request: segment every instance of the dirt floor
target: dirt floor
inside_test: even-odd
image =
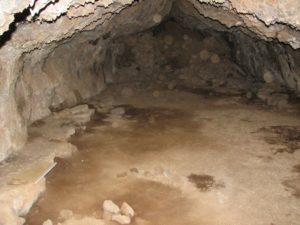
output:
[[[187,91],[143,89],[137,90],[130,97],[121,95],[121,89],[113,87],[107,89],[102,95],[90,101],[91,105],[98,101],[98,108],[102,108],[90,123],[87,130],[72,137],[71,141],[80,151],[69,159],[57,159],[58,164],[47,177],[47,186],[46,191],[32,209],[26,218],[26,225],[40,225],[49,218],[56,224],[60,221],[60,211],[69,208],[77,217],[102,218],[102,202],[108,198],[119,205],[126,200],[136,212],[131,224],[136,225],[288,225],[300,225],[300,129],[300,118],[297,110],[285,113],[251,102],[244,97],[230,96],[225,97],[219,96],[197,95]],[[125,114],[114,111],[104,110],[108,106],[125,108]],[[112,221],[106,224],[117,224]]]

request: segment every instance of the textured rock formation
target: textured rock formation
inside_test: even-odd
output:
[[[265,0],[260,1],[248,0],[61,0],[0,0],[0,182],[0,215],[0,224],[24,224],[22,218],[45,187],[44,179],[36,185],[12,186],[7,182],[12,172],[18,172],[45,158],[52,163],[55,156],[69,156],[75,147],[66,142],[76,130],[89,120],[93,112],[87,105],[73,107],[100,93],[107,85],[115,82],[139,85],[153,80],[169,90],[188,88],[208,93],[243,95],[250,99],[256,97],[277,108],[286,108],[289,96],[287,93],[300,94],[300,49],[300,16],[297,11],[300,3],[290,0],[281,1]],[[125,86],[119,91],[124,98],[134,96],[135,90],[129,85]],[[117,119],[126,112],[123,107],[110,111]],[[18,160],[11,164],[5,160],[10,154]],[[159,98],[164,97],[159,90],[155,90],[152,97]],[[29,137],[38,136],[24,147],[29,132]],[[79,221],[71,220],[65,224],[73,224]],[[104,110],[99,105],[98,111]],[[118,121],[113,126],[118,127]]]
[[[55,110],[74,105],[100,92],[103,87],[104,74],[100,62],[104,59],[106,43],[114,37],[140,31],[157,24],[153,18],[156,14],[163,17],[170,11],[171,1],[162,0],[153,2],[147,1],[132,5],[128,10],[122,11],[132,1],[61,1],[57,2],[45,1],[37,1],[27,18],[31,22],[19,23],[16,30],[12,28],[2,35],[0,53],[0,73],[3,78],[0,84],[0,100],[1,104],[0,115],[1,119],[0,126],[0,162],[12,152],[21,148],[26,140],[26,126],[32,122],[50,114],[50,110]],[[2,27],[4,31],[8,29],[8,24],[12,23],[14,13],[22,11],[26,6],[33,5],[33,1],[20,4],[13,2],[1,4],[2,12],[7,16]],[[60,17],[60,13],[65,15]]]
[[[69,0],[65,1],[41,0],[31,0],[17,1],[0,1],[0,74],[2,78],[0,84],[0,161],[4,159],[11,153],[20,149],[26,141],[27,133],[27,126],[33,122],[46,116],[51,112],[75,105],[101,92],[106,83],[112,82],[112,75],[115,71],[117,56],[123,50],[118,47],[112,47],[113,41],[122,37],[145,30],[159,24],[169,15],[184,26],[204,32],[210,32],[214,31],[222,33],[231,47],[231,58],[244,74],[250,75],[253,79],[263,83],[265,73],[272,74],[276,82],[289,88],[293,92],[298,93],[300,89],[298,57],[299,53],[291,48],[300,48],[300,36],[298,31],[300,24],[297,7],[299,3],[289,0],[278,2],[267,0],[258,2],[253,0],[242,1],[232,0],[159,0],[154,1],[112,0]],[[153,63],[140,57],[140,64],[147,72]],[[152,52],[151,45],[144,45],[142,50]],[[219,60],[216,56],[211,60],[217,64]],[[290,47],[279,43],[287,43]],[[171,89],[175,84],[170,84]],[[204,51],[201,57],[205,57]]]

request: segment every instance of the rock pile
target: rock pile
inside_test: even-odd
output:
[[[128,203],[124,202],[122,203],[121,208],[112,201],[110,200],[105,200],[103,203],[103,219],[107,221],[114,221],[119,223],[120,224],[130,224],[133,217],[134,217],[135,213],[133,209]]]

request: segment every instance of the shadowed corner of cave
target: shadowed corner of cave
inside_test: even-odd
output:
[[[0,126],[0,225],[116,225],[121,224],[144,225],[170,224],[175,225],[220,225],[297,224],[300,218],[300,189],[299,176],[300,122],[299,117],[300,51],[295,48],[296,38],[292,44],[282,37],[280,43],[269,29],[279,29],[277,24],[267,26],[245,16],[213,1],[209,4],[196,1],[168,0],[120,1],[105,5],[103,1],[58,1],[41,6],[37,1],[31,8],[40,7],[33,19],[29,17],[29,8],[15,15],[9,29],[0,36],[0,72],[3,79],[0,83],[0,115],[3,119]],[[294,31],[281,24],[280,32],[284,31],[287,36]],[[250,24],[242,23],[241,18]]]

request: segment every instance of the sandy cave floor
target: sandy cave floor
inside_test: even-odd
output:
[[[136,225],[263,225],[300,225],[300,150],[300,118],[297,112],[285,113],[247,102],[244,98],[235,96],[219,97],[199,95],[184,91],[159,90],[153,97],[153,90],[140,90],[130,97],[123,97],[119,94],[121,89],[117,87],[112,87],[90,102],[100,101],[102,105],[122,106],[126,113],[121,116],[103,112],[96,115],[86,131],[72,137],[71,142],[78,147],[79,153],[68,159],[57,159],[58,164],[47,177],[47,186],[46,191],[32,209],[26,218],[26,225],[40,225],[49,218],[56,224],[59,220],[59,212],[63,209],[71,209],[76,216],[102,218],[102,202],[108,198],[119,204],[126,200],[134,209],[136,214],[131,224]],[[106,224],[117,224],[112,221]]]

